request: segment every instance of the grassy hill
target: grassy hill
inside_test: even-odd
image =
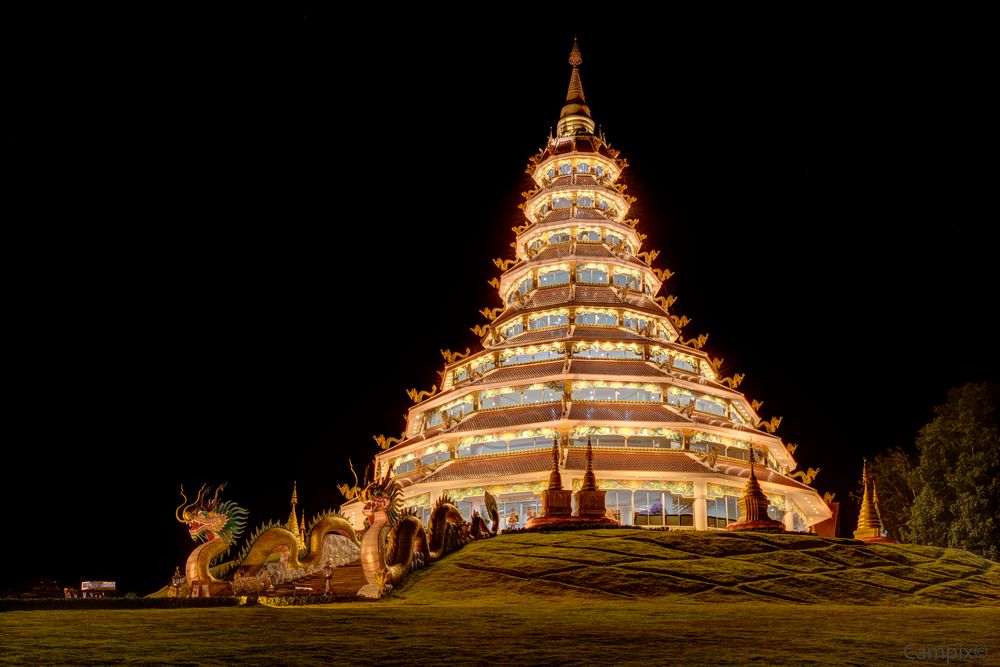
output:
[[[925,647],[974,647],[994,661],[974,660],[978,664],[996,664],[996,628],[1000,626],[1000,566],[962,551],[911,546],[879,545],[795,535],[657,532],[633,530],[598,530],[547,534],[514,534],[476,542],[413,575],[385,600],[304,607],[240,607],[120,610],[11,611],[0,614],[0,662],[35,664],[102,664],[122,662],[202,664],[598,664],[851,665],[908,662],[912,651]]]
[[[472,543],[442,561],[411,576],[392,596],[415,602],[446,602],[479,597],[501,596],[513,602],[536,596],[553,599],[672,598],[676,601],[709,602],[767,601],[817,604],[1000,605],[1000,565],[964,551],[912,545],[874,544],[812,536],[752,533],[658,532],[638,530],[590,530],[573,532],[513,534]]]

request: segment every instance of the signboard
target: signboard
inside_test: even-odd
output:
[[[83,581],[81,584],[81,591],[116,591],[116,582],[112,581]]]

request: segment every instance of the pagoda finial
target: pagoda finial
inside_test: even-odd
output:
[[[559,451],[558,438],[553,438],[552,455],[552,465],[549,482],[548,491],[562,491],[561,477],[559,470]]]
[[[583,62],[581,53],[575,36],[574,43],[568,61],[572,68],[570,81],[565,104],[562,109],[557,127],[557,133],[559,137],[571,136],[581,134],[593,134],[595,125],[586,102],[580,76],[579,67]]]
[[[595,476],[592,469],[593,453],[591,439],[588,435],[586,454],[586,469],[581,489],[584,491],[596,491],[597,489]]]
[[[863,463],[863,494],[859,516],[857,529],[854,533],[854,538],[868,541],[877,539],[882,537],[882,524],[877,504],[877,499],[873,481],[871,485],[873,492],[869,493],[869,476],[867,470],[867,458]]]
[[[570,56],[568,62],[575,67],[577,67],[582,64],[582,55],[579,48],[577,38],[574,34],[574,40],[573,45]]]
[[[297,496],[297,481],[293,481],[293,490],[290,503],[291,507],[290,514],[285,527],[295,535],[299,535],[299,524],[296,512],[296,507],[298,503]]]

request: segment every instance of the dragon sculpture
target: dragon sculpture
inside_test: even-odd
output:
[[[810,485],[812,482],[819,473],[821,469],[817,468],[809,467],[807,471],[802,471],[800,470],[792,472],[787,475],[790,478],[798,478],[803,484]]]
[[[676,273],[667,269],[662,269],[653,268],[653,272],[657,279],[662,282],[670,279],[670,278]]]
[[[192,551],[185,564],[185,574],[188,584],[206,587],[209,596],[232,594],[232,585],[228,582],[217,579],[210,571],[210,567],[238,541],[246,526],[248,511],[231,501],[221,501],[219,496],[225,487],[225,482],[213,491],[207,484],[201,487],[195,500],[189,503],[181,485],[182,502],[174,512],[178,521],[187,525],[191,539],[202,543]]]
[[[193,540],[202,542],[190,555],[185,566],[185,574],[189,587],[200,586],[210,596],[234,594],[232,582],[217,578],[238,570],[255,571],[277,553],[289,569],[309,571],[321,566],[324,540],[328,534],[340,534],[356,545],[358,540],[349,522],[332,510],[322,513],[312,520],[307,537],[306,548],[300,551],[297,536],[285,528],[272,524],[259,527],[235,560],[219,565],[214,565],[240,538],[246,526],[247,511],[233,501],[222,501],[219,497],[226,484],[219,485],[213,492],[208,484],[202,486],[195,500],[189,503],[181,486],[182,503],[175,512],[177,520],[186,525]]]
[[[487,530],[481,517],[475,516],[472,523],[466,523],[449,496],[442,496],[435,504],[429,520],[429,533],[420,519],[410,511],[402,509],[402,487],[387,473],[380,477],[377,472],[375,479],[358,492],[357,496],[364,504],[363,511],[369,523],[361,543],[361,558],[362,570],[368,583],[357,593],[362,597],[378,598],[400,582],[413,570],[436,561],[474,539],[495,535],[499,524],[496,499],[486,493],[487,508],[493,520],[493,530]]]
[[[662,307],[665,311],[669,311],[670,309],[676,301],[678,297],[671,295],[666,296],[668,297],[660,296],[655,297],[654,301]]]

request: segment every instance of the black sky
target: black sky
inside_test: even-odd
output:
[[[308,513],[341,502],[333,484],[347,480],[347,459],[364,462],[375,452],[372,433],[399,434],[409,387],[430,388],[442,361],[438,349],[471,346],[479,307],[500,305],[487,281],[497,273],[489,259],[509,256],[528,157],[542,145],[565,97],[571,36],[579,34],[584,88],[595,118],[632,165],[625,175],[649,246],[663,251],[657,263],[678,272],[666,289],[679,297],[675,310],[692,318],[687,333],[711,333],[707,350],[747,377],[741,389],[785,420],[778,434],[799,445],[800,464],[824,468],[815,485],[844,499],[858,476],[861,458],[894,444],[909,444],[950,385],[1000,375],[991,319],[996,307],[996,107],[990,92],[996,75],[981,23],[973,16],[783,15],[547,18],[469,19],[461,32],[435,24],[425,15],[352,22],[310,9],[295,35],[257,35],[202,50],[159,38],[166,51],[110,39],[84,50],[88,56],[59,73],[61,120],[26,163],[15,262],[24,269],[14,281],[7,325],[17,343],[8,347],[13,383],[4,504],[31,557],[3,573],[6,584],[49,574],[68,584],[84,578],[118,579],[121,589],[146,593],[165,581],[193,546],[172,516],[178,486],[229,480],[227,495],[251,510],[251,523],[286,517],[292,479]]]

